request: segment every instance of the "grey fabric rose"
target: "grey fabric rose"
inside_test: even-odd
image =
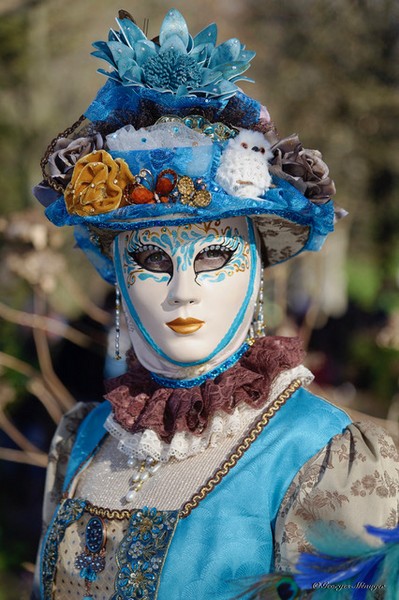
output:
[[[101,150],[104,144],[102,136],[98,133],[92,136],[82,137],[74,139],[62,138],[58,139],[53,152],[48,159],[48,168],[51,179],[65,187],[69,182],[72,176],[72,172],[77,161],[81,158],[96,150]]]
[[[336,192],[334,181],[329,177],[329,170],[327,165],[322,159],[321,153],[317,150],[303,148],[302,144],[296,134],[294,134],[277,142],[271,149],[274,155],[271,161],[270,172],[274,175],[288,181],[305,196],[315,203],[322,203],[327,202]]]

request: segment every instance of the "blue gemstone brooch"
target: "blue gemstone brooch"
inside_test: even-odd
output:
[[[80,575],[85,581],[86,594],[82,600],[94,600],[91,594],[91,585],[97,578],[99,573],[103,571],[105,567],[105,556],[106,534],[106,529],[104,521],[99,516],[93,516],[87,523],[85,534],[85,550],[75,559],[75,567],[80,570]]]

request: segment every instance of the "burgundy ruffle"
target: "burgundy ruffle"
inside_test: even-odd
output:
[[[199,386],[188,388],[165,388],[153,381],[148,371],[134,358],[128,358],[128,370],[125,375],[106,381],[106,399],[111,402],[115,420],[128,432],[137,433],[147,429],[154,430],[163,441],[170,443],[175,433],[185,431],[199,436],[207,426],[211,417],[219,410],[231,414],[237,405],[243,402],[253,408],[259,408],[266,402],[272,382],[282,371],[298,366],[302,362],[304,355],[301,342],[298,338],[276,337],[263,337],[253,345],[234,366],[214,379],[209,379]]]

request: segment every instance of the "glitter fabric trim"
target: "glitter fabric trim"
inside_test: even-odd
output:
[[[207,484],[186,503],[180,512],[180,517],[184,518],[188,516],[194,508],[196,508],[203,499],[215,488],[237,463],[239,459],[243,456],[246,451],[257,438],[271,419],[301,385],[301,380],[297,379],[290,384],[286,389],[275,401],[268,410],[264,413],[259,421],[249,434],[244,439],[238,446],[227,461],[215,473],[208,481]]]
[[[190,115],[185,117],[181,117],[174,115],[164,115],[157,120],[155,124],[175,122],[176,123],[182,123],[194,131],[198,131],[214,140],[223,141],[233,138],[237,135],[238,129],[229,127],[225,124],[221,122],[212,123],[200,115]]]
[[[115,592],[110,600],[155,600],[157,594],[160,577],[167,552],[178,522],[178,511],[158,511],[154,508],[145,507],[141,510],[134,511],[131,517],[128,531],[122,541],[116,557],[118,571],[115,583]]]
[[[190,388],[201,385],[203,383],[208,379],[213,379],[227,370],[231,367],[246,353],[250,346],[246,341],[238,351],[231,356],[223,363],[213,370],[193,379],[180,380],[162,377],[154,373],[150,372],[151,378],[157,383],[163,387],[172,388]]]
[[[117,510],[106,508],[100,507],[87,503],[85,510],[88,513],[93,516],[97,516],[104,519],[113,520],[119,520],[130,519],[132,513],[131,510],[126,509],[124,510]]]
[[[43,600],[51,600],[53,597],[53,585],[58,558],[59,549],[59,545],[63,538],[67,527],[81,518],[85,508],[85,501],[76,499],[67,499],[62,502],[53,522],[49,528],[47,538],[43,546],[42,565],[41,573],[42,573],[41,591]]]

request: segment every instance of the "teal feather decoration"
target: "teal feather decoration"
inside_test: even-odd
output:
[[[107,42],[103,41],[94,42],[94,56],[107,62],[111,68],[110,72],[99,68],[99,72],[125,86],[132,86],[139,94],[139,88],[148,88],[161,93],[169,93],[178,96],[189,96],[221,100],[225,103],[239,91],[236,82],[241,80],[252,81],[243,75],[249,68],[255,52],[247,50],[236,37],[216,46],[217,28],[215,24],[210,25],[193,38],[190,34],[185,20],[178,10],[172,8],[166,15],[162,24],[159,37],[150,41],[126,11],[120,11],[117,21],[120,31],[110,30]]]
[[[301,555],[296,565],[295,580],[302,590],[314,589],[318,584],[318,591],[314,593],[314,598],[327,598],[325,591],[330,590],[341,593],[342,598],[351,598],[355,600],[365,600],[382,597],[386,600],[399,600],[399,526],[395,529],[385,529],[365,526],[367,532],[380,540],[383,543],[377,546],[355,537],[351,537],[337,527],[333,527],[324,523],[315,523],[309,531],[308,539],[316,549],[315,553],[309,554],[305,553]]]
[[[308,532],[307,538],[315,549],[314,553],[303,553],[295,566],[295,573],[276,573],[266,575],[255,582],[235,599],[256,600],[291,600],[311,597],[314,600],[399,600],[399,526],[394,529],[387,529],[365,526],[366,532],[383,542],[378,547],[359,538],[347,534],[335,524],[319,522],[312,525]]]

